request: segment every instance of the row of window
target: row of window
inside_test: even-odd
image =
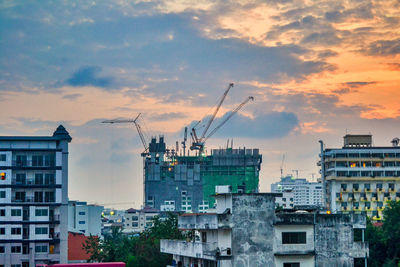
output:
[[[332,176],[334,175],[340,177],[396,177],[400,176],[400,171],[336,171],[332,171],[327,173],[328,176]]]
[[[359,190],[361,189],[360,184],[356,183],[354,183],[353,182],[352,187],[355,190]],[[364,185],[363,183],[363,188],[366,190],[371,190],[371,184],[369,183],[365,183]],[[388,189],[393,190],[395,190],[395,184],[393,183],[388,183]],[[342,190],[346,190],[350,187],[349,184],[341,184],[341,188]],[[377,183],[376,185],[376,189],[383,189],[383,183]]]
[[[383,158],[400,158],[400,153],[382,153],[384,152],[378,153],[365,152],[363,153],[340,153],[326,154],[326,158]]]
[[[48,210],[46,209],[36,209],[35,212],[35,216],[39,216],[37,217],[44,216],[48,216]],[[20,209],[11,209],[11,216],[22,216],[22,210]],[[0,217],[2,217],[6,216],[6,210],[4,209],[0,209]]]
[[[48,251],[48,246],[46,245],[36,245],[35,248],[35,253],[47,253]],[[21,253],[21,246],[11,246],[11,253]],[[4,254],[5,252],[5,248],[4,246],[0,246],[0,254]],[[17,263],[16,265],[18,265]],[[19,266],[21,266],[20,264]]]
[[[35,234],[38,235],[44,235],[48,234],[48,228],[46,227],[36,227],[35,230]],[[11,230],[11,235],[21,235],[21,227],[12,227]],[[0,235],[6,235],[6,228],[4,227],[0,227]]]
[[[15,184],[20,185],[27,185],[25,184],[34,185],[50,185],[55,184],[55,174],[53,173],[35,173],[34,178],[32,179],[27,179],[26,174],[27,173],[17,173],[15,179]]]

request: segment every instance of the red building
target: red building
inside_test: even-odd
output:
[[[73,232],[69,232],[68,235],[68,262],[73,263],[77,263],[82,262],[80,263],[85,263],[90,257],[83,248],[83,243],[89,238],[82,233]]]

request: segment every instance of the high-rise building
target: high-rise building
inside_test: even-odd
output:
[[[321,151],[321,160],[319,163],[321,166],[322,179],[326,181],[326,200],[327,208],[333,212],[366,211],[368,216],[372,216],[373,219],[379,220],[382,216],[382,212],[386,205],[388,200],[400,200],[400,147],[394,138],[392,142],[394,146],[372,146],[372,135],[346,135],[344,138],[344,146],[341,148],[326,148]]]
[[[220,185],[232,185],[232,192],[240,192],[251,193],[258,192],[259,174],[262,157],[259,153],[259,149],[249,149],[243,148],[235,149],[231,148],[221,149],[211,149],[211,155],[197,155],[189,156],[185,152],[183,156],[173,149],[166,149],[163,137],[160,137],[158,143],[154,137],[149,145],[149,152],[145,157],[144,161],[145,205],[163,211],[205,212],[214,205],[214,199],[210,196],[215,193],[215,186]]]
[[[0,264],[7,266],[34,266],[41,263],[67,263],[68,215],[68,144],[73,139],[61,124],[51,136],[0,136]]]
[[[310,182],[305,179],[297,178],[290,176],[285,176],[287,177],[282,177],[280,181],[275,183],[271,184],[271,193],[282,193],[282,197],[278,197],[275,202],[280,206],[284,208],[290,209],[298,207],[322,207],[322,184],[317,182]]]
[[[78,232],[82,233],[87,236],[96,236],[100,237],[102,228],[102,213],[105,207],[96,205],[88,205],[87,202],[77,201],[69,201],[68,206],[68,231],[73,232]]]

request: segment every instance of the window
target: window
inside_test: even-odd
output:
[[[49,250],[48,249],[47,245],[38,245],[36,246],[35,247],[35,253],[45,253]]]
[[[34,192],[34,201],[37,202],[43,202],[43,192]]]
[[[86,221],[79,221],[79,225],[80,223],[81,225],[86,223],[84,222]]]
[[[11,216],[21,216],[22,214],[22,213],[21,209],[11,209]]]
[[[38,235],[43,235],[48,234],[48,229],[45,227],[37,227],[35,230],[35,234]]]
[[[20,235],[21,233],[21,228],[11,228],[11,235]]]
[[[0,254],[5,253],[5,247],[4,246],[0,246]]]
[[[11,267],[21,267],[21,264],[11,264]]]
[[[35,212],[35,216],[48,216],[48,210],[46,209],[36,209]]]
[[[43,166],[43,156],[41,155],[36,155],[32,156],[32,166]]]
[[[0,235],[5,235],[5,229],[6,228],[2,227],[0,229]]]
[[[0,209],[0,216],[5,216],[5,209]]]
[[[11,249],[11,253],[21,253],[21,246],[12,246]]]
[[[86,213],[83,211],[81,211],[77,214],[81,215],[85,215]]]
[[[54,175],[53,173],[46,173],[45,176],[45,184],[55,184],[55,180]]]
[[[132,216],[132,221],[138,221],[138,216]]]
[[[6,191],[0,191],[0,198],[6,198]]]
[[[282,232],[282,244],[306,244],[306,232]]]
[[[45,192],[45,202],[55,202],[55,192]]]
[[[300,267],[300,263],[285,263],[284,262],[283,267]]]
[[[36,173],[35,176],[35,184],[38,185],[42,185],[44,184],[43,175],[42,173]]]
[[[132,225],[132,227],[138,227],[138,223],[137,222],[133,222]]]
[[[0,154],[0,161],[6,161],[6,154]]]

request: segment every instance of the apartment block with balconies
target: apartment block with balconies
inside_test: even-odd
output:
[[[358,212],[365,211],[367,215],[376,220],[382,219],[382,212],[389,201],[394,200],[400,200],[400,147],[395,143],[391,146],[382,147],[372,146],[372,135],[346,135],[344,138],[344,146],[341,148],[325,148],[322,154],[321,161],[324,165],[326,185],[326,198],[327,208],[333,212],[346,212],[353,211]]]
[[[68,144],[71,140],[70,135],[61,124],[51,136],[0,136],[0,264],[7,266],[34,266],[38,264],[67,263],[67,216],[68,194],[67,190],[68,180]]]
[[[252,266],[268,266],[275,267],[299,266],[303,267],[320,266],[354,266],[355,261],[365,262],[369,252],[368,245],[362,238],[366,223],[366,214],[335,214],[283,212],[275,213],[275,197],[281,197],[281,194],[264,193],[252,194],[240,194],[222,193],[215,195],[216,203],[215,213],[195,214],[184,214],[178,217],[178,229],[192,231],[192,240],[161,240],[160,250],[164,253],[172,254],[174,263],[183,267],[195,265],[209,267]],[[360,230],[360,235],[354,234]],[[359,240],[354,236],[361,236]]]

